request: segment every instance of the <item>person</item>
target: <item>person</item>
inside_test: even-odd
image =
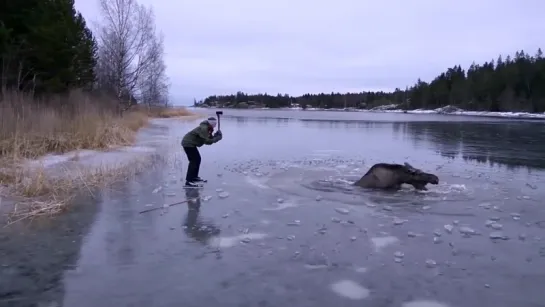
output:
[[[181,142],[181,144],[186,154],[189,161],[186,176],[186,181],[185,185],[188,187],[197,187],[199,183],[205,182],[207,181],[199,177],[199,174],[201,158],[198,148],[205,144],[210,145],[219,142],[222,138],[222,133],[218,130],[214,135],[212,133],[217,123],[215,117],[209,117],[208,119],[201,122],[199,126],[186,133]]]

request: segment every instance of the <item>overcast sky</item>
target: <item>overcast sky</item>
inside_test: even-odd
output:
[[[512,54],[521,48],[533,54],[539,46],[545,49],[545,1],[539,0],[338,0],[176,0],[137,0],[141,4],[152,5],[156,16],[156,25],[164,33],[167,71],[171,82],[171,95],[177,104],[191,104],[193,97],[200,99],[212,94],[234,93],[238,90],[249,92],[285,93],[299,95],[304,93],[361,91],[366,90],[391,90],[413,84],[419,77],[427,82],[448,67],[459,64],[466,68],[474,61],[478,63],[497,58],[498,54]],[[90,22],[99,19],[98,0],[76,0],[76,6]]]

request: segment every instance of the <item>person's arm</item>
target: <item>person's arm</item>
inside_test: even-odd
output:
[[[219,140],[217,136],[210,138],[209,134],[208,129],[204,128],[200,128],[202,129],[199,129],[198,134],[204,141],[204,144],[209,145],[216,143]]]

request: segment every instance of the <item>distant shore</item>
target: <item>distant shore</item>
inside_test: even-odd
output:
[[[263,107],[257,108],[237,108],[213,106],[194,106],[189,108],[196,109],[217,109],[252,110],[279,110],[302,111],[320,111],[343,112],[355,112],[378,113],[395,113],[418,114],[458,115],[463,116],[475,116],[501,118],[522,119],[545,120],[545,113],[513,112],[501,112],[479,111],[468,111],[453,106],[449,106],[433,109],[423,109],[405,110],[397,108],[397,105],[385,105],[369,109],[345,108],[331,108],[327,109],[321,108],[306,108],[304,109],[298,106],[283,108],[269,108]]]

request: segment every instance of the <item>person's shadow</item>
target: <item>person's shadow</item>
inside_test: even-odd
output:
[[[200,190],[195,188],[186,188],[185,191],[186,199],[190,201],[188,201],[188,211],[185,219],[183,225],[185,226],[184,231],[188,237],[192,238],[201,243],[206,244],[212,237],[217,236],[221,233],[220,229],[212,223],[202,221],[199,217],[200,209],[201,205]]]

